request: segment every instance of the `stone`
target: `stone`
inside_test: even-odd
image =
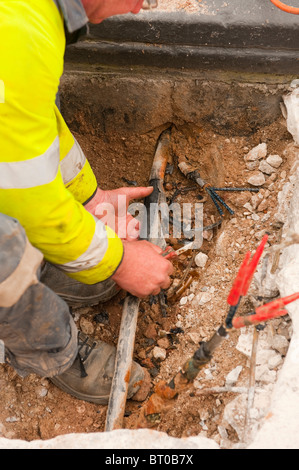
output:
[[[163,348],[156,346],[153,349],[152,354],[154,358],[158,360],[163,361],[166,359],[166,350]]]
[[[81,317],[80,320],[80,328],[84,334],[89,335],[93,335],[94,331],[94,327],[91,321],[85,317]]]
[[[186,305],[186,304],[188,301],[188,297],[184,296],[186,297],[182,297],[180,300],[180,305]]]
[[[223,425],[228,429],[230,425],[236,432],[241,442],[243,438],[244,429],[245,411],[246,410],[247,398],[246,394],[241,394],[231,401],[225,406],[223,416],[223,421],[222,425]]]
[[[283,360],[280,354],[276,354],[270,358],[268,362],[268,366],[270,370],[275,369],[280,366],[283,362]]]
[[[199,412],[200,419],[203,421],[205,421],[209,419],[210,417],[210,413],[205,409],[201,409]]]
[[[268,175],[272,174],[272,173],[276,172],[276,169],[274,168],[268,163],[264,160],[263,159],[260,163],[259,168],[258,167],[259,171],[260,171]]]
[[[259,165],[259,161],[257,159],[256,161],[252,161],[246,162],[246,164],[245,165],[248,170],[252,171],[257,169]]]
[[[275,383],[277,374],[275,370],[270,370],[267,365],[264,364],[256,367],[255,376],[256,376],[256,380],[259,381],[269,384],[270,383]]]
[[[261,220],[262,223],[264,223],[270,219],[271,215],[271,214],[272,213],[268,212],[264,214]]]
[[[259,215],[255,213],[254,212],[251,216],[252,220],[257,221],[261,220],[260,219]]]
[[[237,366],[237,367],[230,371],[228,375],[227,373],[226,379],[226,383],[225,381],[226,386],[234,386],[236,383],[243,368],[242,366]]]
[[[249,202],[245,204],[244,205],[243,207],[248,210],[248,211],[253,212],[253,208],[251,204]]]
[[[227,431],[225,427],[221,425],[219,425],[218,428],[219,435],[220,435],[222,439],[228,439],[228,435]]]
[[[262,330],[259,334],[259,338],[258,342],[257,351],[256,364],[263,364],[267,363],[270,356],[273,355],[273,350],[271,350],[271,346],[268,341],[266,332]],[[252,349],[252,345],[253,335],[252,330],[245,328],[242,329],[237,342],[236,349],[250,359]]]
[[[140,349],[138,352],[138,357],[143,360],[146,359],[147,355],[146,357],[146,350],[144,349]]]
[[[153,429],[140,429],[136,430],[126,429],[120,429],[107,432],[98,432],[70,434],[61,435],[48,440],[37,440],[27,441],[19,439],[14,439],[0,438],[0,449],[75,449],[113,449],[117,450],[122,449],[148,449],[150,450],[157,449],[157,453],[160,449],[178,449],[178,454],[181,449],[187,449],[190,451],[193,449],[219,449],[219,446],[211,439],[199,435],[195,436],[187,437],[183,439],[171,437],[167,434]]]
[[[244,158],[247,162],[259,160],[266,157],[267,153],[267,144],[265,143],[261,143],[249,151],[245,157]]]
[[[257,194],[254,194],[251,198],[251,205],[254,210],[257,208],[260,203],[260,199]]]
[[[287,340],[290,340],[291,338],[291,330],[292,328],[285,325],[280,325],[277,330],[277,334],[284,336]]]
[[[197,294],[194,299],[193,298],[192,304],[196,306],[201,306],[207,303],[212,300],[212,295],[208,292],[202,292],[198,294]]]
[[[214,380],[214,377],[210,369],[205,369],[204,371],[206,381],[207,380]]]
[[[195,257],[195,264],[199,267],[204,268],[207,262],[208,258],[208,257],[205,253],[199,252]]]
[[[144,336],[149,339],[155,339],[157,336],[157,329],[155,323],[150,323],[146,329],[144,333]]]
[[[278,193],[277,198],[278,206],[277,211],[274,216],[276,222],[278,222],[282,224],[284,224],[288,214],[289,210],[289,202],[291,195],[292,197],[293,190],[293,186],[294,185],[289,182],[288,182],[283,185],[282,190]]]
[[[187,339],[191,342],[195,344],[200,344],[198,343],[202,340],[202,336],[199,333],[195,332],[189,332],[187,335]]]
[[[7,420],[4,421],[11,423],[17,422],[21,419],[15,416],[12,416],[5,419]]]
[[[275,168],[280,168],[278,167],[282,164],[283,160],[279,155],[270,155],[266,158],[266,162],[270,165]]]
[[[157,345],[161,348],[165,349],[165,350],[169,348],[170,346],[170,342],[168,338],[166,337],[164,337],[157,340]]]
[[[206,241],[211,241],[213,237],[213,231],[211,230],[204,230],[202,233],[203,239],[208,240]]]
[[[263,292],[265,296],[265,297],[274,298],[278,295],[279,295],[279,292],[277,287],[276,278],[275,274],[271,274],[271,267],[268,267],[266,278],[264,278],[263,272],[263,268],[262,264],[258,266],[253,278],[253,284],[258,291],[261,287],[261,282],[263,282]]]
[[[48,393],[48,391],[46,387],[44,387],[40,386],[42,387],[37,387],[36,392],[37,397],[40,398],[44,398]]]
[[[271,403],[271,394],[273,390],[273,384],[263,384],[262,387],[256,387],[255,393],[254,402],[255,409],[257,409],[259,413],[259,418],[264,417],[266,416],[269,411],[269,407]]]
[[[269,177],[267,181],[269,184],[269,185],[268,189],[270,190],[270,187],[272,183],[272,188],[271,190],[273,190],[275,186],[273,184],[277,179],[278,175],[276,173],[272,173]]]
[[[239,193],[234,193],[233,195],[233,199],[232,201],[235,206],[241,208],[248,202],[250,201],[251,197],[251,193],[246,191],[245,192],[238,194]]]
[[[227,252],[229,247],[231,243],[231,235],[229,232],[225,231],[223,231],[218,238],[216,244],[216,255],[222,257],[223,257],[227,256]]]
[[[269,204],[269,201],[266,199],[264,199],[259,205],[257,209],[258,212],[261,212],[267,209]]]
[[[256,362],[257,365],[265,365],[268,367],[269,362],[275,357],[279,354],[272,349],[268,349],[269,346],[267,341],[262,340],[261,347],[258,347]]]
[[[247,181],[247,182],[253,186],[257,186],[255,187],[261,186],[266,182],[265,177],[263,173],[259,171],[258,171],[250,177]]]
[[[249,410],[249,415],[251,419],[253,419],[257,420],[259,417],[259,413],[258,409],[254,408],[253,408]]]
[[[279,352],[281,355],[285,356],[287,352],[289,345],[289,343],[285,336],[281,335],[275,335],[272,340],[272,345],[271,343],[272,348]]]

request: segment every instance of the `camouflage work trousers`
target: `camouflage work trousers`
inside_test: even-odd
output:
[[[0,214],[0,339],[4,343],[6,361],[23,377],[31,373],[35,373],[43,377],[50,377],[62,373],[71,366],[77,356],[77,329],[69,310],[67,303],[44,284],[40,282],[40,274],[43,255],[30,244],[23,228],[16,219]]]

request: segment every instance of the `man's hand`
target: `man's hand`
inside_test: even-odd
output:
[[[163,289],[167,289],[171,284],[170,276],[173,271],[173,266],[171,262],[164,258],[161,254],[163,250],[157,246],[147,241],[132,241],[130,242],[124,241],[124,254],[122,262],[112,277],[113,280],[123,289],[140,298],[144,298],[150,295],[157,295]]]
[[[114,190],[109,190],[105,191],[98,189],[94,197],[85,206],[86,210],[87,210],[101,220],[104,224],[109,226],[119,237],[128,241],[136,240],[139,235],[139,222],[128,213],[129,200],[143,198],[149,195],[153,191],[153,187],[139,187],[133,188],[125,187]]]
[[[137,14],[140,10],[143,4],[143,0],[82,0],[83,5],[90,22],[96,24],[101,22],[105,19],[112,16],[121,14],[132,13]]]

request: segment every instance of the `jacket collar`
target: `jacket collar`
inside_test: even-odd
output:
[[[80,0],[54,0],[57,6],[61,11],[63,15],[66,27],[69,33],[73,33],[76,31],[80,30],[86,26],[88,22],[88,18],[85,12],[85,10]]]

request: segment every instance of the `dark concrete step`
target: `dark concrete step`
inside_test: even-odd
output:
[[[144,12],[137,15],[126,15],[110,18],[98,25],[90,25],[89,35],[82,41],[66,49],[66,62],[105,66],[134,66],[198,70],[213,69],[282,74],[297,74],[299,70],[299,16],[286,13],[278,9],[268,0],[252,0],[248,2],[244,0],[211,0],[204,2],[206,7],[203,11],[188,13],[182,10],[175,12],[160,11]]]

